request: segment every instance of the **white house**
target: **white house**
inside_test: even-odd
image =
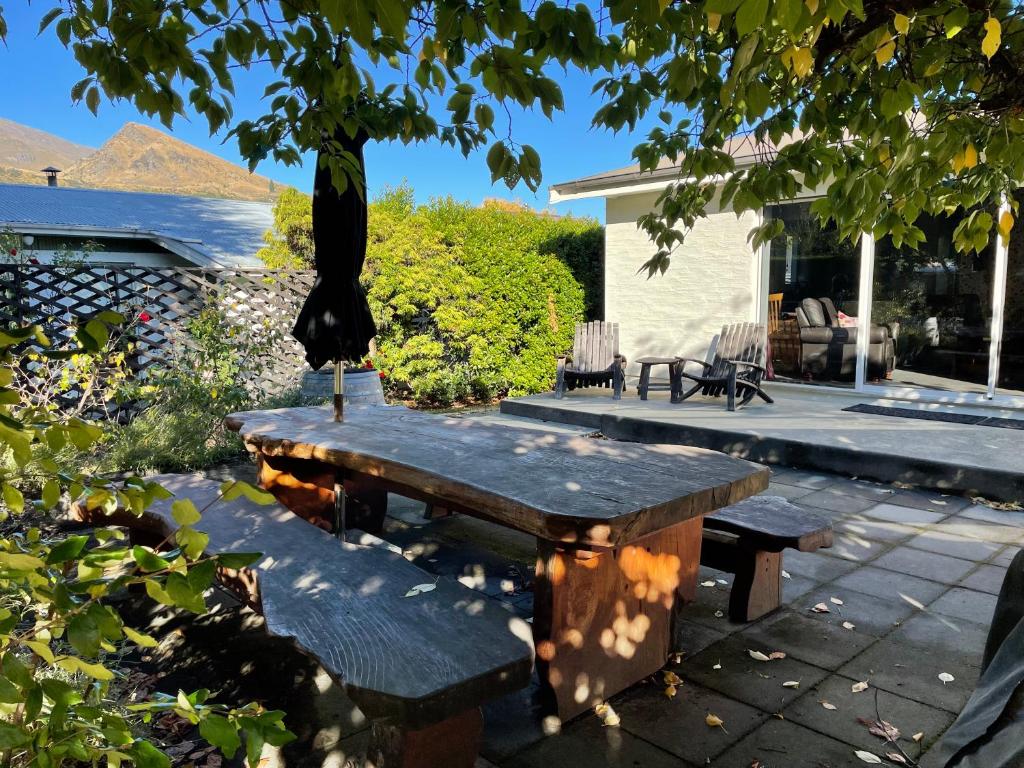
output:
[[[916,250],[864,237],[859,245],[841,243],[830,229],[822,230],[808,211],[812,195],[737,216],[732,209],[712,203],[707,218],[699,220],[664,275],[649,278],[641,266],[657,251],[636,220],[654,209],[658,196],[679,171],[667,162],[654,171],[640,173],[639,165],[608,171],[551,186],[550,203],[604,197],[606,207],[605,320],[620,324],[620,351],[631,360],[647,355],[673,355],[702,358],[724,323],[756,321],[768,325],[776,380],[854,389],[875,395],[931,400],[1001,404],[1024,408],[1024,236],[1019,224],[1009,247],[993,243],[983,255],[964,256],[953,250],[950,237],[959,217],[941,217],[920,222],[928,241]],[[786,233],[761,249],[752,248],[747,238],[751,230],[767,217],[783,219]],[[740,167],[756,162],[757,148],[740,145],[732,153]]]
[[[21,254],[44,264],[61,254],[87,258],[91,262],[143,266],[226,267],[261,266],[255,252],[263,245],[263,235],[273,225],[272,206],[267,203],[137,192],[10,184],[1,184],[0,189],[0,232],[21,250]]]

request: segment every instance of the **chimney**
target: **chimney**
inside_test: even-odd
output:
[[[41,170],[46,176],[47,180],[47,185],[50,187],[58,187],[58,182],[57,175],[62,171],[52,166],[49,166]]]

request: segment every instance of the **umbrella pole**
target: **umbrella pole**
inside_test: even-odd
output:
[[[333,398],[334,408],[334,422],[343,422],[343,361],[339,360],[335,362],[334,375],[334,394]]]

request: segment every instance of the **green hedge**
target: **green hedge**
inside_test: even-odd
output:
[[[499,201],[475,207],[446,198],[415,206],[410,188],[402,187],[387,193],[370,205],[368,253],[364,277],[372,312],[379,328],[373,362],[383,372],[389,394],[423,404],[435,405],[544,391],[552,385],[555,355],[570,348],[575,322],[600,316],[603,231],[594,220],[547,216]],[[267,247],[258,255],[271,266],[310,266],[309,200],[295,192],[283,194],[275,210],[275,230],[267,234]]]

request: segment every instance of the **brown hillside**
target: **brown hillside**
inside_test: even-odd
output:
[[[68,167],[61,177],[62,183],[72,186],[158,192],[259,201],[272,201],[281,188],[266,177],[250,174],[248,170],[159,131],[139,124],[127,123],[98,150]]]
[[[64,170],[96,150],[68,141],[52,134],[0,118],[0,181],[26,183],[44,183],[45,179],[39,170],[47,166],[55,166]]]

